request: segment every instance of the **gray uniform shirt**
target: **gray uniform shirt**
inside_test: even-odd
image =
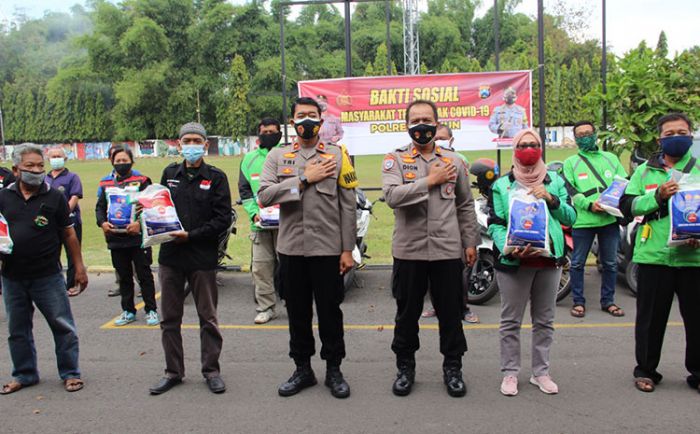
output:
[[[342,151],[340,147],[319,142],[314,148],[303,148],[297,143],[272,149],[268,155],[262,171],[258,199],[262,207],[280,204],[280,222],[277,249],[279,253],[292,256],[338,256],[343,251],[352,251],[356,241],[356,199],[354,189],[341,188],[338,184],[338,176],[341,170],[342,158]],[[335,175],[301,189],[299,176],[303,174],[306,166],[314,161],[321,161],[333,158],[337,163]]]
[[[395,221],[392,248],[392,256],[399,259],[432,261],[464,258],[464,248],[477,246],[481,241],[465,163],[453,152],[436,147],[428,158],[423,157],[412,143],[387,154],[383,162],[382,175],[384,197],[388,206],[394,209]],[[432,165],[451,163],[457,167],[457,176],[455,180],[428,189],[427,176]]]
[[[499,137],[512,138],[521,130],[528,127],[527,115],[525,109],[521,106],[514,104],[510,106],[505,104],[495,108],[489,122],[489,128],[491,132],[498,134]]]

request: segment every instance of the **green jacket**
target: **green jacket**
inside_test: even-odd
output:
[[[262,148],[258,148],[246,154],[241,163],[238,185],[240,197],[244,208],[250,219],[252,231],[258,231],[262,230],[254,224],[253,219],[259,212],[259,208],[257,199],[257,195],[260,185],[260,178],[265,160],[270,150]]]
[[[576,210],[571,206],[564,180],[555,172],[549,172],[543,181],[547,190],[555,199],[554,206],[548,206],[548,217],[549,221],[548,230],[550,241],[554,249],[553,255],[559,263],[565,255],[565,243],[563,231],[561,225],[571,226],[576,219]],[[502,252],[506,242],[509,213],[510,191],[515,180],[513,175],[509,172],[494,183],[489,199],[489,206],[488,233],[492,238],[497,252]],[[519,267],[519,259],[500,254],[499,261],[501,266],[510,267]]]
[[[579,153],[566,159],[563,168],[563,174],[567,183],[567,187],[577,213],[577,219],[572,228],[589,228],[600,227],[616,223],[616,217],[606,213],[596,213],[591,211],[591,205],[599,198],[601,193],[611,184],[616,175],[625,178],[627,174],[617,156],[611,153],[603,151],[584,152],[580,150]],[[586,163],[582,160],[581,156],[585,156],[608,185],[601,185]]]
[[[633,258],[633,262],[643,264],[662,265],[674,267],[700,267],[700,249],[683,246],[671,247],[667,246],[670,228],[670,220],[668,212],[668,200],[662,200],[658,193],[660,186],[671,179],[671,171],[667,172],[661,162],[661,154],[657,153],[635,170],[621,200],[621,210],[627,216],[644,216],[644,222],[637,231]],[[690,150],[675,166],[676,170],[683,171],[688,168],[692,174],[700,174],[700,165],[696,162],[690,167],[692,156]],[[643,224],[649,224],[651,231],[646,240],[642,242]]]

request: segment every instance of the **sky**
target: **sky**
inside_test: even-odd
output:
[[[649,47],[655,47],[660,31],[665,30],[668,39],[669,57],[676,52],[700,44],[700,2],[696,0],[608,0],[607,5],[607,40],[609,48],[617,55],[622,55],[628,50],[637,46],[643,38]],[[67,12],[74,3],[80,3],[80,0],[0,0],[0,21],[11,19],[16,8],[22,8],[29,17],[41,17],[46,10]],[[602,24],[601,15],[601,0],[544,0],[545,11],[560,1],[569,6],[589,8],[591,13],[588,30],[583,35],[589,38],[601,39]],[[516,11],[535,17],[537,12],[537,0],[522,0]],[[492,0],[482,0],[482,5],[477,12],[477,16],[483,15],[492,4]],[[246,0],[230,0],[234,3],[243,4]]]

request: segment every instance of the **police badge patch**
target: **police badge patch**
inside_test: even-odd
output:
[[[395,161],[394,158],[390,157],[386,157],[384,161],[383,166],[384,171],[388,171],[392,169],[394,165]]]

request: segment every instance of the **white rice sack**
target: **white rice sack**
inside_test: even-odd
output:
[[[608,188],[602,192],[599,198],[599,204],[607,213],[622,219],[623,215],[619,208],[619,202],[629,182],[628,180],[620,176],[616,176]]]
[[[142,247],[147,247],[168,242],[173,240],[171,233],[184,230],[177,214],[169,189],[159,184],[153,184],[149,186],[138,195],[138,201],[142,208],[140,219],[142,232]]]
[[[531,250],[539,251],[542,256],[551,256],[549,244],[547,203],[544,199],[538,199],[528,193],[528,189],[516,183],[511,190],[509,201],[509,215],[506,242],[503,253],[507,255],[511,253],[517,248],[522,249],[529,244]]]
[[[276,229],[279,227],[280,209],[279,204],[264,208],[261,208],[259,211],[258,216],[260,220],[257,226],[264,229]]]
[[[11,254],[13,249],[13,242],[10,236],[9,226],[4,216],[0,213],[0,253],[5,254]]]
[[[679,191],[668,201],[669,208],[670,228],[668,242],[668,246],[677,246],[685,244],[687,240],[693,239],[700,240],[700,176],[696,175],[685,175],[678,181],[679,187]]]
[[[134,207],[135,196],[139,191],[132,188],[107,187],[105,191],[107,198],[107,221],[113,225],[116,232],[126,232],[126,227],[134,221],[135,212]]]

